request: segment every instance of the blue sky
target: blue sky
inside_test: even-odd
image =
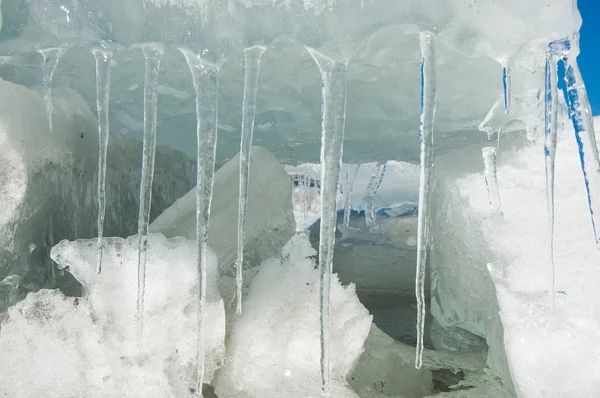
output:
[[[578,62],[585,81],[592,109],[594,115],[600,115],[600,76],[598,73],[598,67],[600,64],[600,0],[578,0],[578,7],[582,16],[583,22],[580,32],[581,37],[580,41],[581,53],[578,58]]]

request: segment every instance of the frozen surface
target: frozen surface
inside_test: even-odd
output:
[[[556,290],[552,293],[552,267],[549,255],[548,213],[545,204],[546,192],[543,148],[541,141],[517,151],[504,153],[498,168],[498,186],[503,199],[503,216],[491,216],[482,172],[467,171],[448,180],[443,191],[449,204],[454,210],[453,220],[445,219],[437,226],[441,233],[446,230],[442,223],[448,223],[448,228],[461,226],[461,244],[447,235],[437,236],[447,238],[447,247],[438,250],[437,262],[444,258],[446,270],[438,272],[432,307],[437,318],[448,324],[455,324],[487,337],[490,348],[489,364],[493,368],[501,357],[492,358],[494,354],[502,354],[496,341],[504,343],[511,375],[518,395],[524,397],[593,397],[600,388],[600,375],[588,369],[597,369],[600,355],[598,344],[600,326],[597,288],[599,275],[595,270],[599,257],[591,229],[585,185],[581,174],[577,145],[572,128],[561,128],[559,132],[555,176],[555,237],[554,250],[556,273]],[[498,330],[493,317],[498,309],[504,330],[504,337],[495,335]],[[453,258],[464,258],[459,269],[454,266]],[[556,312],[552,312],[551,293],[556,297]],[[467,285],[471,286],[468,292],[461,292],[458,288]]]
[[[86,294],[83,298],[66,297],[58,291],[44,290],[29,294],[27,298],[9,310],[10,317],[0,332],[0,367],[3,377],[0,392],[13,397],[32,397],[46,396],[50,392],[56,396],[80,396],[95,397],[118,396],[130,397],[149,396],[180,397],[188,394],[195,381],[197,296],[198,284],[195,261],[195,242],[180,238],[168,240],[163,235],[153,234],[149,236],[147,264],[147,295],[145,305],[144,345],[142,349],[137,349],[136,302],[138,237],[105,239],[103,274],[99,275],[95,273],[96,253],[96,240],[63,241],[53,248],[52,256],[62,268],[68,268],[84,287]],[[209,296],[208,315],[211,320],[206,329],[207,371],[206,380],[210,380],[221,363],[224,352],[225,318],[223,303],[218,294],[216,283],[216,257],[211,253],[209,257]]]
[[[227,363],[217,376],[216,391],[220,398],[235,397],[265,397],[320,396],[319,303],[318,274],[313,257],[316,253],[305,234],[298,234],[291,239],[282,250],[280,258],[273,258],[263,263],[258,274],[253,279],[249,294],[245,299],[243,314],[235,320],[227,349]],[[349,375],[363,351],[363,344],[369,332],[372,317],[357,299],[354,285],[343,287],[333,274],[331,286],[331,331],[330,354],[331,395],[337,397],[357,397],[343,380]]]
[[[60,286],[74,293],[69,285],[73,278],[61,277],[47,257],[51,247],[62,239],[93,238],[97,232],[97,214],[98,134],[95,117],[79,95],[70,90],[58,89],[53,90],[54,104],[53,133],[49,134],[43,99],[40,93],[0,79],[0,195],[0,201],[3,207],[0,218],[0,279],[12,274],[27,275],[20,284],[25,289]],[[106,236],[127,236],[136,232],[139,197],[141,144],[119,134],[111,134],[108,150],[109,161],[106,180],[107,206],[104,231]],[[188,157],[179,152],[159,147],[157,154],[153,205],[150,216],[155,217],[192,186],[193,166]]]

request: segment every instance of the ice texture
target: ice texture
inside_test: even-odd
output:
[[[274,397],[320,396],[320,387],[319,274],[313,257],[316,253],[305,234],[297,234],[281,250],[281,256],[265,261],[254,278],[248,296],[244,299],[244,313],[235,321],[227,348],[227,364],[219,371],[215,384],[215,391],[220,398],[236,397]],[[344,380],[351,372],[363,351],[363,344],[370,330],[372,318],[357,298],[354,285],[342,286],[334,273],[331,280],[330,394],[336,397],[357,397]]]
[[[0,256],[4,261],[0,263],[0,278],[15,274],[26,277],[21,284],[25,291],[59,286],[70,294],[77,294],[77,285],[69,274],[60,275],[48,255],[51,247],[63,239],[96,238],[97,217],[98,133],[95,117],[80,96],[70,90],[53,89],[54,105],[53,134],[48,134],[46,115],[42,95],[19,85],[0,80],[0,166],[0,202],[4,204],[0,216]],[[109,159],[106,182],[106,214],[104,231],[106,236],[127,236],[136,233],[139,198],[141,144],[118,133],[112,133],[108,148]],[[193,163],[183,153],[159,147],[157,151],[153,206],[151,210],[151,218],[155,217],[192,187]],[[93,72],[93,56],[86,49],[86,55],[90,59]],[[31,244],[38,247],[30,253]]]
[[[3,377],[0,391],[8,396],[35,397],[51,393],[62,396],[78,395],[92,397],[120,396],[127,397],[152,396],[175,397],[186,396],[195,383],[197,293],[198,282],[195,258],[195,242],[181,238],[168,239],[158,234],[150,234],[149,239],[147,270],[147,286],[150,293],[146,298],[145,309],[144,348],[138,350],[136,321],[137,251],[138,237],[120,238],[105,238],[104,269],[102,275],[96,275],[96,240],[63,241],[53,248],[52,255],[61,268],[68,268],[84,287],[86,294],[81,298],[66,297],[57,290],[41,290],[9,309],[9,318],[0,331],[0,367]],[[222,363],[224,351],[225,321],[224,307],[216,286],[217,257],[210,253],[209,302],[207,311],[211,321],[205,333],[207,351],[205,380],[210,381],[215,371]]]

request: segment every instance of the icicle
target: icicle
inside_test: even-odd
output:
[[[198,349],[198,362],[196,392],[202,398],[202,388],[204,373],[205,350],[204,343],[204,331],[206,298],[208,230],[213,189],[217,136],[217,123],[218,77],[219,67],[201,58],[198,54],[183,48],[179,49],[185,57],[191,72],[193,79],[196,101],[197,129],[197,184],[196,188],[197,222],[196,234],[197,238],[197,263],[199,275]]]
[[[482,150],[485,183],[488,192],[488,196],[491,208],[495,212],[500,212],[501,207],[499,191],[497,179],[497,149],[494,147],[484,147]]]
[[[343,224],[344,228],[343,233],[344,237],[346,237],[349,225],[352,208],[353,192],[353,188],[354,184],[358,171],[360,167],[360,164],[356,166],[355,170],[351,179],[347,179],[344,200],[344,215]]]
[[[365,219],[366,223],[369,228],[373,228],[376,226],[375,203],[374,199],[377,192],[384,176],[386,169],[386,164],[378,163],[372,175],[367,187],[364,198],[363,202],[365,207]]]
[[[503,89],[504,103],[505,115],[508,115],[511,103],[511,90],[512,82],[511,73],[510,60],[508,60],[503,62]]]
[[[49,131],[52,132],[52,124],[53,110],[54,110],[51,93],[52,80],[54,72],[60,60],[69,48],[67,47],[57,47],[40,50],[37,51],[42,55],[43,59],[42,69],[43,75],[42,87],[44,100],[47,116],[49,128]]]
[[[304,224],[307,224],[309,208],[310,208],[310,195],[312,172],[312,166],[307,163],[304,165],[303,184],[303,192],[302,190],[303,198],[303,212]]]
[[[425,315],[425,269],[429,240],[429,207],[431,192],[431,183],[433,175],[433,128],[435,112],[436,88],[435,43],[435,37],[433,33],[425,31],[420,33],[421,63],[421,108],[420,131],[420,159],[421,169],[420,176],[418,222],[416,281],[417,315],[417,342],[415,364],[416,369],[422,368],[422,361]]]
[[[158,78],[161,58],[164,52],[164,45],[156,43],[148,43],[141,46],[145,60],[144,91],[144,127],[142,171],[140,190],[140,202],[138,224],[139,245],[138,250],[138,285],[137,306],[138,328],[138,344],[141,345],[143,328],[144,297],[145,293],[146,261],[148,238],[148,230],[151,204],[155,154],[158,95]]]
[[[336,226],[337,206],[337,198],[343,146],[346,110],[346,63],[334,60],[311,48],[306,47],[320,69],[323,86],[322,91],[322,128],[321,163],[321,212],[319,258],[320,288],[320,304],[321,388],[323,396],[329,396],[329,348],[330,326],[330,289]]]
[[[570,42],[570,47],[565,64],[566,68],[565,77],[570,117],[572,121],[579,150],[580,158],[588,199],[594,237],[598,245],[599,239],[597,228],[600,224],[600,165],[591,109],[586,90],[576,59],[579,53],[579,37],[577,33]]]
[[[545,136],[544,149],[546,182],[547,204],[549,231],[549,252],[552,274],[552,280],[550,292],[553,310],[555,306],[555,274],[554,251],[554,182],[555,160],[557,142],[558,120],[558,79],[557,64],[558,60],[566,56],[568,49],[560,42],[558,43],[550,43],[547,53],[545,76]]]
[[[243,279],[242,274],[244,243],[245,216],[247,205],[249,168],[255,116],[257,90],[261,56],[267,48],[264,46],[253,46],[244,50],[245,58],[245,66],[244,89],[242,109],[242,122],[240,158],[239,206],[238,211],[238,232],[236,269],[237,301],[237,306],[236,310],[239,315],[242,311],[242,287]]]
[[[110,78],[112,53],[103,48],[95,48],[91,50],[95,58],[96,64],[96,82],[98,126],[99,151],[98,162],[98,213],[97,228],[98,236],[97,273],[100,274],[102,270],[103,231],[105,214],[106,200],[105,182],[106,176],[107,154],[107,150],[109,135],[109,104]]]

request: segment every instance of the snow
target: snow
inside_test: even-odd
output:
[[[432,227],[437,233],[434,241],[447,238],[434,256],[435,277],[432,312],[444,324],[461,326],[487,338],[490,345],[489,365],[500,371],[505,360],[519,397],[593,397],[600,387],[600,375],[592,369],[598,369],[600,326],[597,286],[599,282],[595,268],[600,256],[595,243],[575,138],[571,127],[559,131],[555,179],[555,240],[556,292],[551,292],[552,280],[545,185],[544,152],[539,142],[518,150],[501,153],[498,171],[498,184],[503,200],[501,216],[491,214],[481,171],[470,170],[455,174],[444,172],[438,193],[448,203],[439,214],[449,207],[455,209],[452,216],[440,220]],[[494,315],[499,311],[505,337],[492,335],[499,330]],[[556,311],[552,310],[551,293],[556,299]],[[461,230],[460,235],[447,235],[453,230]],[[467,285],[471,287],[467,292],[458,287]],[[504,348],[507,360],[502,359]]]
[[[39,290],[9,309],[9,318],[0,330],[0,372],[3,376],[0,393],[15,397],[62,396],[82,396],[93,397],[122,396],[126,397],[147,396],[182,397],[195,382],[197,297],[198,282],[195,257],[195,242],[181,238],[168,240],[160,234],[150,234],[147,255],[147,294],[145,306],[145,328],[141,348],[137,347],[136,304],[138,237],[120,238],[105,238],[103,274],[96,275],[96,240],[63,241],[53,248],[52,255],[61,268],[69,270],[83,284],[86,294],[83,298],[65,297],[59,290]],[[225,330],[224,307],[217,290],[216,277],[217,262],[214,253],[209,253],[208,316],[211,320],[205,334],[207,353],[206,381],[210,380],[223,361]]]
[[[280,258],[273,258],[263,263],[258,273],[254,278],[248,294],[243,303],[244,311],[235,321],[227,347],[227,363],[217,376],[215,391],[220,398],[235,397],[271,397],[320,396],[319,288],[319,274],[313,257],[316,253],[305,234],[297,234],[282,249]],[[357,397],[342,379],[349,375],[363,351],[363,344],[370,330],[372,317],[357,298],[354,285],[342,286],[334,273],[331,279],[331,332],[330,349],[331,395],[337,397]]]

